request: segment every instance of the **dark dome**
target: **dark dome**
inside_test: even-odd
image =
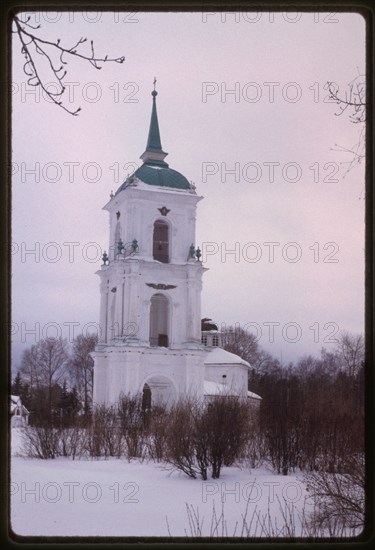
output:
[[[189,181],[179,172],[170,168],[160,168],[152,167],[146,164],[144,164],[134,172],[119,188],[116,193],[116,195],[126,188],[134,177],[149,185],[179,189],[190,189]]]

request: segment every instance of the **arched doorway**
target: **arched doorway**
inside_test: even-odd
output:
[[[143,411],[147,411],[151,409],[151,407],[152,395],[150,386],[146,383],[145,383],[143,387],[142,398],[142,407]]]
[[[148,378],[142,389],[143,394],[142,403],[142,407],[144,411],[148,411],[155,407],[160,406],[167,407],[171,406],[177,397],[177,392],[172,382],[168,377],[161,375],[153,375]]]
[[[162,294],[156,294],[151,297],[150,316],[150,345],[153,347],[169,347],[170,336],[169,333],[169,302],[167,297]]]
[[[169,227],[168,223],[164,220],[158,220],[154,222],[153,237],[153,259],[157,260],[163,263],[169,263]]]

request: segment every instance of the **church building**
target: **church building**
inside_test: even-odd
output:
[[[135,394],[147,391],[152,404],[159,402],[170,404],[180,396],[188,395],[208,399],[215,395],[226,394],[251,399],[254,404],[259,404],[260,397],[248,391],[248,375],[249,363],[221,348],[221,334],[217,331],[201,332],[201,304],[202,278],[207,269],[202,265],[200,248],[196,245],[195,230],[197,204],[202,198],[184,175],[169,167],[161,143],[156,104],[157,90],[152,91],[152,110],[146,150],[140,157],[144,163],[125,180],[103,209],[108,211],[110,220],[109,249],[103,256],[103,264],[97,273],[100,278],[100,339],[92,355],[94,362],[94,405],[103,404],[110,405],[117,402],[121,394]]]

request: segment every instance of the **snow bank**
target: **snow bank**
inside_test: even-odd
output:
[[[75,460],[60,458],[53,460],[42,460],[13,457],[11,472],[11,527],[18,535],[51,536],[151,536],[168,537],[168,530],[172,536],[191,536],[186,506],[187,502],[199,514],[203,535],[210,536],[213,504],[219,516],[224,505],[228,536],[238,536],[240,532],[241,517],[249,499],[248,516],[254,514],[267,515],[269,504],[272,517],[281,525],[282,519],[278,498],[301,509],[305,498],[305,488],[296,476],[276,476],[265,470],[249,471],[234,467],[224,468],[221,479],[204,481],[191,479],[177,472],[170,473],[157,463],[128,462],[122,459],[100,460]],[[252,536],[262,536],[258,521],[257,531]]]

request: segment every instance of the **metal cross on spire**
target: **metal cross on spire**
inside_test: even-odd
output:
[[[153,84],[154,86],[154,92],[155,90],[157,80],[155,76],[154,78]]]

